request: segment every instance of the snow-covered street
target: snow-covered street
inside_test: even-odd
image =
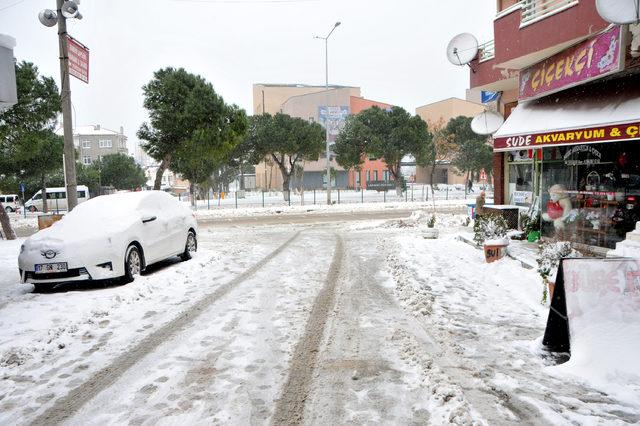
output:
[[[560,371],[556,365],[563,360],[544,351],[541,344],[549,308],[540,303],[542,284],[537,273],[508,258],[486,265],[482,252],[455,238],[460,232],[469,232],[464,215],[439,213],[440,239],[423,239],[425,214],[406,219],[337,217],[291,223],[255,222],[215,226],[205,221],[200,227],[199,250],[190,262],[166,261],[128,285],[70,286],[52,293],[33,294],[30,285],[19,285],[16,261],[21,241],[0,243],[0,424],[413,424],[623,424],[640,422],[640,388],[626,387],[626,392],[613,394]]]

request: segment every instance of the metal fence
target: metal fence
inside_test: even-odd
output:
[[[293,191],[286,192],[278,191],[233,191],[229,193],[210,193],[208,199],[197,199],[196,210],[253,208],[288,206],[327,205],[327,195],[326,190],[308,190],[303,192]],[[331,191],[331,198],[332,204],[341,204],[405,202],[426,202],[432,200],[461,200],[465,199],[471,202],[479,195],[480,189],[475,187],[471,192],[451,186],[442,186],[431,193],[430,185],[410,185],[399,196],[395,190],[384,191],[335,189]],[[487,198],[492,198],[492,192],[487,192]],[[181,201],[190,202],[188,198]]]

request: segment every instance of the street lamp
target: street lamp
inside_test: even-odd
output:
[[[79,0],[73,1],[57,0],[57,10],[55,11],[48,9],[42,10],[37,17],[44,26],[51,27],[58,25],[59,47],[61,82],[61,98],[63,119],[64,141],[64,153],[63,160],[68,207],[69,212],[77,205],[77,186],[75,162],[75,149],[73,139],[73,126],[71,112],[71,97],[69,73],[69,65],[67,35],[66,19],[83,19],[78,9]]]
[[[329,94],[328,71],[328,42],[329,38],[334,31],[342,22],[336,22],[331,30],[326,37],[315,36],[316,39],[320,39],[325,41],[325,90],[326,94],[325,117],[326,143],[326,168],[327,190],[327,204],[331,205],[331,185],[330,162],[330,152],[329,129]]]

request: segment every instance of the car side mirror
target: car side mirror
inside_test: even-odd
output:
[[[155,216],[147,216],[142,218],[142,223],[146,223],[151,222],[156,220],[158,218]]]

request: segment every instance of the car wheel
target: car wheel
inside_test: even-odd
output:
[[[32,212],[32,213],[37,211],[37,208],[35,206],[31,206],[27,209],[31,212]]]
[[[10,208],[12,207],[7,206],[6,208],[5,206],[5,211],[8,213],[14,212],[14,209]]]
[[[197,250],[197,239],[195,234],[193,231],[189,231],[188,233],[184,251],[180,256],[183,261],[186,261],[192,258],[192,253],[195,253]]]
[[[140,274],[142,269],[142,256],[139,250],[135,245],[128,246],[125,256],[125,281],[129,282],[133,281],[135,276]]]

